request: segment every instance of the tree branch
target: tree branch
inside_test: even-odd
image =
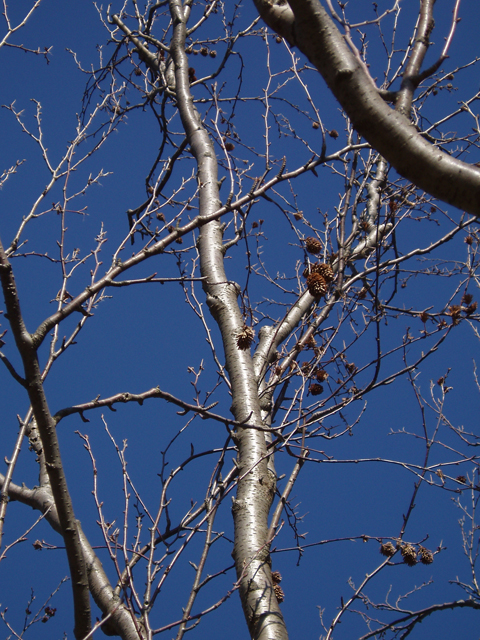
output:
[[[259,13],[268,25],[287,40],[293,26],[294,39],[289,43],[296,45],[316,67],[351,120],[354,127],[400,174],[436,198],[475,215],[480,215],[480,169],[456,159],[427,142],[405,117],[388,106],[380,95],[371,77],[349,48],[336,26],[318,0],[289,0],[290,12],[284,2],[271,3],[267,0],[254,0]],[[274,18],[271,13],[275,7],[277,11]],[[281,17],[277,16],[281,4]]]
[[[252,638],[261,640],[287,638],[287,631],[274,592],[269,561],[268,534],[268,515],[275,489],[275,479],[268,471],[268,459],[265,437],[261,431],[245,428],[237,432],[239,452],[238,463],[240,478],[236,498],[233,505],[235,532],[234,555],[244,613]],[[216,220],[201,227],[198,245],[202,276],[209,276],[203,284],[210,310],[221,331],[225,352],[226,366],[232,385],[232,411],[237,420],[263,424],[250,351],[237,348],[237,337],[244,327],[244,321],[237,302],[239,286],[229,281],[225,274],[222,241],[223,230]],[[174,27],[171,52],[175,65],[177,99],[180,116],[198,167],[200,217],[211,215],[219,205],[217,161],[212,143],[195,107],[189,85],[188,62],[185,50],[186,22],[181,0],[170,0],[170,9]]]
[[[75,637],[79,640],[88,634],[91,628],[89,590],[85,564],[72,503],[67,484],[60,453],[55,424],[50,413],[43,387],[41,373],[34,343],[24,324],[13,271],[0,241],[0,277],[9,321],[24,368],[28,394],[42,443],[49,480],[58,514],[63,539],[65,543],[71,575],[75,614]]]

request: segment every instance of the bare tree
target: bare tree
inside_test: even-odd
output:
[[[41,100],[35,99],[32,114],[17,102],[3,106],[4,127],[17,126],[41,161],[42,189],[28,194],[28,209],[15,208],[0,243],[0,276],[4,299],[0,357],[3,361],[5,470],[1,474],[0,528],[2,584],[15,583],[15,552],[30,539],[30,555],[66,553],[72,590],[75,638],[86,639],[100,633],[141,640],[165,633],[181,638],[198,625],[203,630],[239,596],[250,637],[263,640],[288,638],[289,605],[303,616],[302,569],[315,549],[363,543],[345,578],[351,593],[336,596],[336,611],[326,613],[324,602],[331,598],[332,569],[320,566],[318,637],[342,637],[340,623],[351,620],[354,637],[406,637],[427,618],[446,610],[480,609],[477,575],[478,433],[462,425],[465,399],[480,391],[472,355],[478,342],[479,237],[476,216],[480,211],[479,131],[476,87],[477,57],[457,52],[461,6],[455,0],[449,21],[434,27],[434,1],[421,0],[417,16],[393,0],[386,6],[296,0],[233,5],[174,1],[153,3],[126,2],[97,12],[106,36],[95,67],[71,51],[71,68],[87,83],[66,148],[44,122]],[[372,510],[359,530],[355,506],[336,496],[335,478],[339,467],[352,484],[358,476],[376,478],[394,512],[386,521]],[[62,578],[35,614],[33,590],[20,623],[5,607],[0,614],[12,637],[23,638],[37,622],[47,622],[50,636],[63,582]],[[415,507],[423,496],[437,508],[452,497],[462,516],[457,546],[445,548],[442,536]],[[24,25],[33,23],[40,0],[16,22],[4,6],[5,36],[0,43],[30,67],[35,53],[50,61],[50,50],[14,41]],[[338,524],[326,535],[323,517],[302,517],[293,488],[303,487],[302,503],[317,502],[322,510],[332,495]],[[6,197],[16,200],[16,182],[26,170],[20,155],[0,178]],[[449,553],[466,569],[442,579],[434,570]],[[14,502],[34,508],[33,519],[15,521],[10,515]],[[458,355],[462,389],[451,383]],[[445,46],[433,44],[431,35],[444,28]],[[299,567],[283,570],[282,558],[294,556]],[[453,599],[448,597],[448,580],[457,587]],[[390,599],[393,578],[400,592]],[[20,425],[13,439],[12,415]],[[100,186],[110,194],[98,201]],[[108,362],[108,378],[99,362]]]

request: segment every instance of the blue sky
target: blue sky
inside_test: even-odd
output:
[[[345,421],[362,417],[350,436],[313,441],[312,447],[331,456],[311,455],[290,497],[305,544],[344,539],[307,548],[299,561],[294,534],[286,522],[274,544],[273,569],[281,571],[286,598],[282,608],[292,638],[322,636],[319,608],[327,625],[351,592],[349,578],[356,585],[379,564],[378,541],[362,542],[361,535],[389,538],[398,535],[417,477],[400,465],[374,459],[423,464],[422,412],[406,377],[367,395],[345,411]],[[204,367],[199,384],[201,402],[219,380],[202,324],[185,301],[185,292],[177,281],[110,289],[70,348],[56,362],[44,385],[51,411],[125,391],[140,393],[157,386],[192,403],[195,395],[192,371]],[[191,443],[196,452],[223,447],[228,435],[223,424],[179,416],[177,407],[160,400],[148,400],[140,407],[133,403],[88,413],[88,424],[75,414],[59,423],[60,443],[75,511],[113,583],[117,576],[104,547],[92,494],[93,477],[90,459],[79,434],[88,435],[98,467],[99,500],[103,500],[106,518],[121,529],[125,505],[121,464],[104,423],[121,449],[124,443],[132,481],[152,513],[158,506],[161,479],[190,455]],[[45,0],[13,41],[31,48],[53,47],[48,61],[15,49],[0,49],[1,103],[24,111],[24,123],[34,128],[35,100],[41,102],[45,145],[56,162],[74,135],[88,75],[80,72],[67,48],[75,52],[85,70],[98,67],[100,45],[104,61],[112,54],[94,4],[65,3],[58,7]],[[72,176],[67,188],[73,193],[101,169],[110,174],[74,201],[67,217],[66,251],[87,255],[103,226],[107,238],[101,256],[103,270],[128,232],[127,211],[146,199],[145,179],[158,152],[160,133],[149,107],[131,111],[99,151]],[[404,605],[411,609],[465,597],[452,580],[470,581],[468,562],[462,553],[456,492],[424,485],[417,498],[405,538],[433,549],[445,546],[432,565],[408,568],[398,560],[366,589],[376,603],[419,588]],[[263,199],[253,206],[247,225],[262,219],[261,235],[248,237],[254,265],[264,261],[274,282],[251,275],[248,280],[250,300],[259,304],[256,329],[267,322],[262,313],[279,319],[296,297],[296,267],[305,257],[299,240],[312,232],[306,224],[293,233],[291,218]],[[216,82],[241,139],[234,152],[239,167],[245,167],[244,192],[264,169],[261,155],[264,144],[264,105],[254,98],[265,85],[267,50],[262,38],[251,37],[238,41],[238,54]],[[33,551],[35,539],[60,546],[61,538],[42,522],[24,541],[11,549],[0,567],[0,611],[19,634],[32,588],[36,599],[30,610],[35,613],[68,572],[63,549]],[[478,433],[479,391],[473,376],[479,341],[465,321],[451,331],[445,343],[413,375],[426,400],[440,399],[440,387],[431,384],[449,371],[444,413],[454,426]],[[24,245],[12,261],[27,327],[31,332],[56,308],[54,300],[62,284],[60,266],[44,256],[57,257],[61,217],[52,211],[27,224]],[[1,189],[0,237],[6,246],[49,179],[36,144],[21,131],[10,110],[0,110],[1,172],[20,160],[26,160]],[[305,137],[315,152],[321,152],[321,133],[311,127],[312,111],[298,85],[291,81],[271,99],[271,153],[276,160],[287,154],[287,171],[312,158],[297,138]],[[344,180],[329,167],[320,167],[317,179],[310,173],[276,190],[276,203],[295,202],[315,228],[323,232],[323,216],[332,221],[344,190]],[[412,277],[395,299],[396,306],[420,311],[433,305],[436,311],[459,301],[465,288],[462,274],[447,279],[434,274]],[[180,618],[194,575],[188,561],[197,562],[203,540],[199,535],[165,581],[153,618],[156,629]],[[172,523],[204,498],[216,455],[201,457],[176,476],[169,493]],[[26,395],[4,368],[0,370],[2,395],[2,458],[11,456],[18,428],[17,415],[24,416],[29,408]],[[440,119],[478,90],[478,68],[470,66],[429,100],[422,114],[433,120]],[[444,612],[425,620],[412,637],[446,637],[479,638],[476,611]],[[338,141],[327,136],[329,154],[345,145],[345,122],[337,104],[313,69],[303,74],[327,130],[338,129]],[[475,2],[465,2],[445,70],[449,71],[474,59],[479,9]],[[197,636],[245,638],[246,629],[236,593],[220,609],[201,620]],[[57,609],[55,617],[26,631],[25,638],[74,638],[70,586],[67,581],[49,604]],[[210,575],[231,565],[232,523],[228,496],[214,526],[225,534],[212,549],[206,571]],[[379,325],[385,350],[401,343],[408,327],[415,338],[424,329],[420,318],[392,313]],[[178,253],[154,257],[127,277],[177,277],[179,256],[190,273],[195,255]],[[449,223],[439,214],[440,223],[406,220],[397,233],[403,249],[445,233]],[[29,527],[39,515],[13,501],[8,508],[4,542],[7,546]],[[233,586],[236,573],[231,569],[200,593],[193,613],[211,605]],[[439,439],[451,448],[433,447],[431,465],[461,458],[454,449],[462,444],[441,419]],[[31,487],[39,482],[35,456],[25,443],[13,480]],[[450,25],[451,7],[438,9],[429,65],[439,53]],[[246,286],[245,242],[227,255],[226,266],[229,276]],[[359,367],[369,365],[375,352],[375,338],[367,335],[353,347],[348,357]],[[357,616],[347,614],[333,636],[337,639],[359,637],[368,631]],[[465,233],[433,256],[438,260],[466,261]],[[289,51],[269,37],[272,75],[290,66]],[[198,78],[213,71],[226,45],[216,43],[217,58],[190,56]],[[89,282],[92,259],[70,279],[67,290],[76,296]],[[383,51],[370,27],[372,74],[379,77],[384,68]],[[405,2],[398,31],[399,50],[417,16]],[[194,286],[223,364],[221,342],[198,283]],[[216,412],[229,416],[230,398],[224,384],[212,395]],[[295,459],[282,453],[276,457],[277,475],[290,473]],[[465,131],[472,123],[462,116],[444,126],[442,132]],[[1,351],[20,369],[10,330]],[[196,169],[187,159],[172,182],[177,186]],[[382,367],[382,377],[402,365],[400,351]],[[437,415],[427,405],[424,416],[430,435],[437,426]],[[208,98],[213,92],[212,82],[194,87],[195,98]],[[81,317],[77,313],[63,323],[59,334],[68,336]],[[53,189],[41,211],[61,200],[63,183]],[[241,10],[240,25],[247,26],[256,14],[248,3]],[[432,343],[426,339],[407,348],[411,360]],[[464,462],[447,475],[472,475],[473,463]],[[325,421],[325,428],[338,431],[343,419],[338,413]],[[351,327],[344,326],[333,348],[352,339]],[[24,0],[11,7],[13,21],[30,6]],[[298,136],[278,136],[284,117]],[[130,501],[129,545],[135,532],[134,500]],[[360,1],[352,10],[362,17],[372,4]],[[234,105],[230,99],[239,86],[246,99]],[[48,339],[39,354],[42,365],[48,356]],[[148,538],[148,517],[143,517],[142,541]],[[466,160],[478,163],[478,149],[473,148]],[[143,592],[143,568],[138,570],[138,590]],[[334,311],[325,325],[333,328],[338,319]],[[139,238],[133,248],[128,244],[122,256],[139,249]],[[213,128],[214,109],[210,109],[205,121]],[[200,37],[212,38],[216,32],[207,27]],[[10,634],[0,619],[0,638]],[[475,455],[475,448],[463,447],[462,455]],[[476,299],[478,288],[473,281],[468,289]],[[272,76],[272,87],[288,75]],[[228,176],[220,194],[227,199]],[[194,244],[189,236],[181,250]],[[276,282],[289,291],[280,295]],[[358,376],[364,383],[371,369]],[[461,212],[448,211],[455,221]],[[468,490],[460,498],[468,505]],[[139,94],[122,100],[139,101]],[[224,468],[230,469],[232,451]],[[379,11],[391,5],[379,2]],[[256,240],[262,248],[255,256]]]

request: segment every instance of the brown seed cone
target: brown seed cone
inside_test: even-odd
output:
[[[315,376],[318,382],[323,382],[328,379],[328,374],[325,370],[319,369],[315,371]]]
[[[410,544],[402,545],[401,552],[402,556],[405,563],[409,566],[413,566],[417,563],[416,552],[414,547]]]
[[[319,254],[322,248],[322,244],[317,238],[313,237],[307,237],[305,240],[305,246],[308,252],[312,254]]]
[[[279,571],[273,571],[272,574],[272,581],[274,585],[277,584],[278,584],[282,581],[282,577]]]
[[[307,278],[306,283],[310,294],[316,298],[320,298],[326,294],[328,290],[327,284],[323,276],[317,273],[311,273]]]
[[[396,550],[394,546],[391,542],[387,542],[387,543],[382,544],[380,548],[380,553],[385,556],[387,557],[391,557],[395,554]]]
[[[312,273],[317,273],[323,277],[327,283],[333,282],[334,277],[334,273],[331,266],[327,264],[323,263],[318,263],[313,265],[311,269]]]
[[[245,350],[249,349],[252,343],[254,338],[255,332],[250,326],[244,325],[243,329],[239,332],[236,339],[237,347],[241,350]]]
[[[283,602],[285,597],[284,594],[283,589],[279,586],[281,585],[276,584],[273,588],[274,588],[274,592],[278,603],[279,603]]]
[[[315,383],[314,383],[310,385],[309,390],[309,391],[312,396],[316,396],[322,394],[324,389],[323,389],[322,385]]]
[[[426,565],[433,563],[434,558],[432,552],[427,549],[424,547],[420,546],[419,551],[420,561],[424,564],[428,564]]]
[[[465,311],[466,315],[469,316],[473,314],[477,309],[478,305],[479,304],[475,301],[466,308]]]
[[[460,321],[461,317],[460,314],[463,308],[459,305],[451,305],[453,306],[449,306],[449,310],[446,314],[446,315],[450,315],[452,318],[452,325],[458,325]]]

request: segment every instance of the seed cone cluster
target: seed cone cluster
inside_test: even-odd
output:
[[[330,265],[328,264],[317,262],[319,263],[311,264],[306,267],[303,272],[303,276],[306,278],[311,274],[315,273],[321,275],[325,280],[328,283],[332,282],[334,278],[334,273]]]
[[[433,563],[434,559],[433,553],[429,550],[421,545],[418,546],[418,552],[412,544],[406,543],[398,543],[395,547],[391,541],[380,545],[380,554],[389,558],[393,556],[399,548],[404,562],[408,566],[414,566],[419,561],[426,565]]]
[[[274,592],[278,603],[283,602],[285,597],[283,590],[280,585],[282,577],[279,571],[273,571],[272,574],[272,579]]]

